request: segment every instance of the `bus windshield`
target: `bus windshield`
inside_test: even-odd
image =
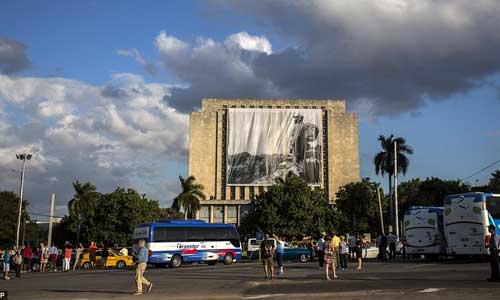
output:
[[[500,219],[500,197],[495,197],[491,196],[486,198],[486,206],[488,211],[494,219]]]

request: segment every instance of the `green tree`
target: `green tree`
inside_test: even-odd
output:
[[[201,208],[200,200],[205,200],[206,198],[203,192],[204,187],[200,184],[195,183],[195,176],[190,176],[186,179],[179,175],[182,191],[174,200],[172,207],[174,209],[178,212],[182,209],[184,209],[187,217],[194,220],[196,212]]]
[[[0,246],[3,247],[15,245],[16,238],[19,198],[13,191],[0,191]],[[36,242],[36,238],[37,227],[36,223],[32,221],[26,210],[30,203],[24,199],[21,214],[21,221],[24,225],[21,222],[20,232],[20,243],[22,243],[23,232],[24,233],[25,239],[33,243]]]
[[[400,215],[412,206],[443,206],[443,201],[445,196],[453,194],[457,194],[469,192],[471,191],[471,187],[459,180],[445,180],[435,177],[431,177],[424,180],[416,179],[412,179],[401,183],[398,187],[398,191],[400,202]]]
[[[98,192],[95,186],[88,182],[83,184],[77,181],[72,184],[75,191],[74,198],[68,202],[68,210],[71,217],[68,223],[68,227],[72,232],[76,233],[76,242],[80,242],[80,235],[82,227],[87,230],[84,233],[86,239],[94,233],[88,232],[88,229],[93,227],[91,223],[92,223],[96,207],[102,195]],[[86,226],[82,226],[86,223]]]
[[[122,245],[130,244],[135,226],[140,223],[151,222],[160,220],[164,214],[157,201],[149,199],[144,195],[139,193],[132,189],[126,189],[118,187],[113,193],[103,194],[96,192],[96,187],[90,183],[82,184],[76,182],[74,185],[76,193],[74,198],[69,204],[69,216],[65,217],[59,225],[55,236],[57,241],[72,240],[79,230],[81,232],[80,239],[84,244],[93,241],[100,243],[116,243]]]
[[[489,181],[488,187],[490,192],[495,193],[500,193],[500,170],[496,170],[495,172],[491,173],[491,177],[492,176]]]
[[[337,198],[336,205],[340,212],[345,216],[350,216],[348,221],[349,229],[353,232],[371,232],[375,229],[380,228],[380,218],[377,194],[378,183],[371,182],[369,178],[365,178],[360,182],[355,182],[342,186],[336,194]]]
[[[270,187],[269,190],[258,196],[254,209],[243,221],[240,227],[240,231],[244,234],[252,235],[256,230],[261,230],[267,233],[272,233],[284,236],[287,240],[299,240],[306,236],[316,235],[323,231],[328,231],[339,225],[341,217],[339,212],[329,204],[324,191],[318,188],[311,188],[305,181],[298,177],[294,176],[289,176],[285,179]]]
[[[394,175],[394,159],[395,155],[394,150],[394,142],[397,142],[397,160],[398,164],[397,169],[397,173],[406,174],[409,166],[409,160],[406,154],[413,154],[413,151],[412,147],[406,144],[406,140],[402,137],[394,138],[393,133],[388,137],[379,134],[378,140],[382,149],[383,150],[376,154],[373,161],[375,166],[376,175],[381,174],[383,177],[386,173],[388,175],[389,185],[390,205],[389,209],[390,215],[390,225],[394,225],[394,204],[392,200],[393,190],[393,186],[392,179]]]

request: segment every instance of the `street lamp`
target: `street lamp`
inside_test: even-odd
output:
[[[20,197],[19,202],[18,213],[16,235],[16,247],[19,248],[20,224],[21,224],[22,200],[23,202],[24,181],[24,176],[25,172],[26,160],[30,160],[32,156],[33,155],[26,153],[22,153],[24,154],[16,154],[16,158],[23,161],[21,176]]]

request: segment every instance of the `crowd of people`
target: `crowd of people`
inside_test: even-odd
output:
[[[47,272],[58,272],[58,257],[60,257],[62,262],[61,270],[64,272],[74,271],[78,268],[80,268],[84,253],[88,251],[90,268],[95,268],[97,265],[97,255],[98,246],[94,241],[90,242],[87,248],[83,247],[82,243],[77,243],[75,248],[70,242],[66,241],[62,249],[58,249],[57,245],[54,242],[50,247],[43,242],[40,243],[38,248],[33,249],[29,242],[25,242],[23,246],[19,247],[14,246],[6,249],[0,249],[0,257],[3,262],[3,277],[6,281],[10,279],[9,275],[12,264],[15,271],[15,278],[21,278],[21,274],[34,271]],[[100,254],[101,260],[101,266],[106,267],[107,259],[109,255],[109,249],[106,245],[102,245]],[[123,247],[118,253],[123,256],[129,256],[127,248]],[[35,271],[33,268],[33,260],[36,259],[39,267]]]
[[[326,280],[337,279],[337,269],[345,270],[348,268],[347,263],[349,259],[357,262],[356,269],[361,271],[363,267],[363,257],[362,252],[365,244],[360,236],[349,235],[347,238],[343,236],[338,236],[334,231],[328,235],[325,232],[316,242],[311,241],[310,247],[317,255],[319,264],[318,269],[325,271]],[[278,267],[277,275],[284,275],[283,262],[283,258],[285,242],[282,238],[274,234],[273,237],[276,242],[272,241],[267,233],[260,246],[265,276],[266,279],[275,279],[274,263],[273,259],[275,256]],[[311,258],[314,256],[311,252]],[[330,269],[332,275],[330,277]]]

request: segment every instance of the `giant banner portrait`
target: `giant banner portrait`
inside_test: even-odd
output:
[[[312,185],[320,185],[322,134],[322,111],[318,109],[257,109],[235,108],[228,111],[227,176],[227,185],[273,185],[278,178],[285,178],[290,172],[300,177]]]

